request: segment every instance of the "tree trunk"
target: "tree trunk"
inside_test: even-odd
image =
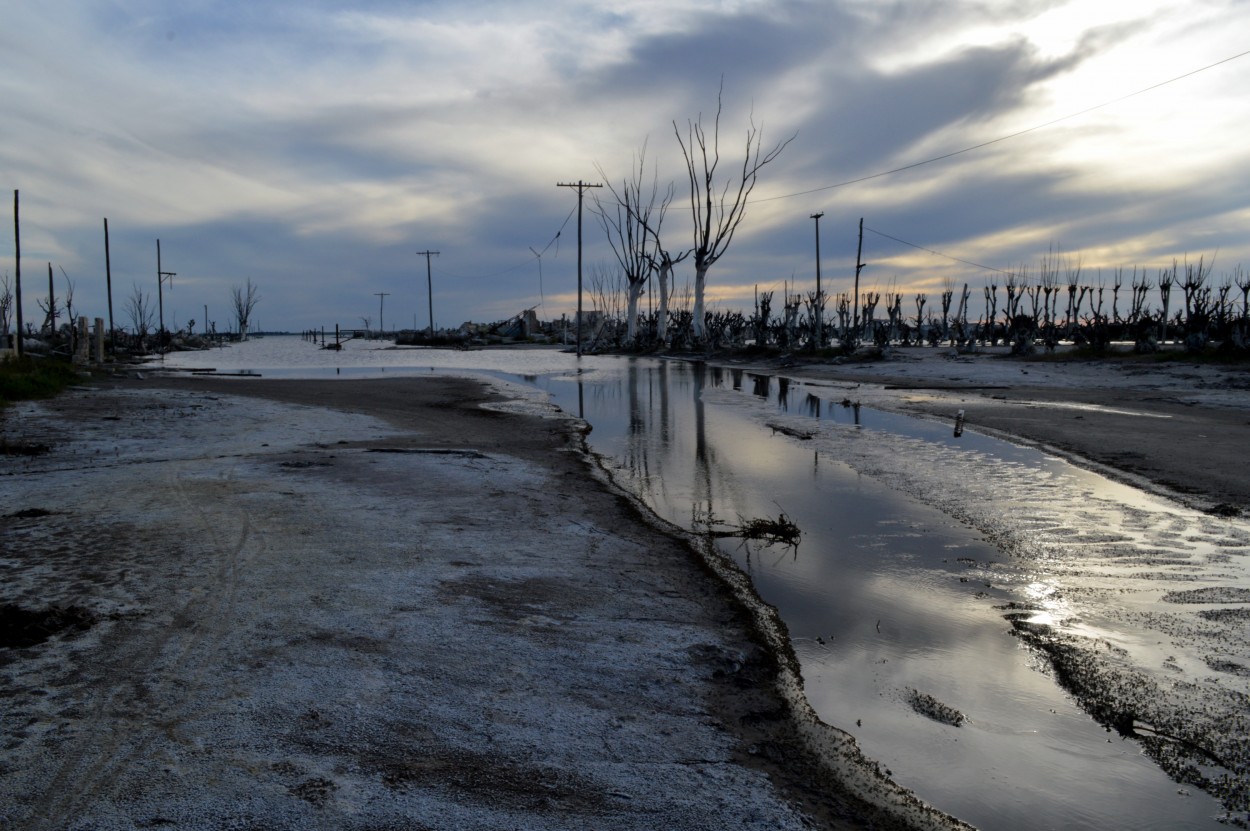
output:
[[[696,342],[701,343],[705,337],[704,320],[705,316],[704,307],[704,300],[706,276],[709,264],[696,264],[695,285],[694,289],[693,328],[693,336]]]
[[[658,309],[657,332],[657,340],[661,346],[666,345],[669,311],[669,291],[668,286],[672,268],[671,263],[663,262],[660,267],[658,274],[660,296]]]
[[[627,342],[631,347],[637,342],[637,321],[639,300],[645,287],[645,281],[636,281],[629,284],[627,292]]]

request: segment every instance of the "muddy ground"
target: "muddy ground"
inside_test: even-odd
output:
[[[190,379],[98,382],[47,403],[20,405],[0,415],[7,451],[0,458],[0,828],[654,829],[959,827],[908,799],[861,761],[847,736],[814,723],[797,692],[783,633],[692,541],[645,518],[632,502],[609,488],[588,460],[573,420],[498,408],[503,397],[470,380],[424,378],[329,382]]]

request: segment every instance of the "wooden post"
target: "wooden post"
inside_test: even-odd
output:
[[[50,339],[55,337],[55,301],[53,271],[52,265],[48,261],[49,296],[48,315],[47,322]],[[73,322],[70,320],[71,326]]]
[[[579,179],[576,184],[566,183],[558,183],[557,187],[577,187],[578,199],[578,259],[577,263],[578,285],[578,302],[576,326],[576,336],[577,340],[576,353],[580,359],[582,352],[582,330],[583,304],[582,257],[582,214],[583,196],[586,188],[599,188],[604,185],[586,183]]]
[[[87,362],[89,354],[88,327],[88,322],[86,316],[79,316],[77,322],[77,341],[75,347],[73,359],[75,363],[81,364]]]
[[[102,364],[104,360],[104,319],[96,317],[95,322],[94,353],[94,361],[98,364]]]
[[[109,339],[111,351],[116,348],[113,343],[114,333],[114,326],[113,303],[111,285],[111,260],[110,256],[108,222],[107,218],[104,218],[104,235],[106,262],[106,284],[108,308]]]
[[[429,336],[432,340],[434,333],[434,320],[432,302],[432,279],[431,256],[438,256],[440,252],[427,250],[422,252],[417,252],[418,255],[424,255],[427,260],[427,284],[429,315]],[[415,315],[414,315],[414,330],[416,326]]]
[[[814,311],[814,320],[816,328],[816,349],[823,348],[823,298],[821,277],[819,219],[823,216],[823,212],[818,212],[810,216],[815,222],[816,281],[816,307]]]
[[[15,342],[16,355],[20,359],[23,355],[22,339],[23,335],[23,320],[20,261],[20,233],[19,210],[19,191],[15,188],[14,195],[15,254],[16,329]]]
[[[865,265],[862,261],[862,248],[863,218],[859,219],[859,230],[857,252],[857,260],[855,272],[854,287],[854,298],[853,321],[855,343],[858,343],[859,337],[859,282],[860,272]]]
[[[158,291],[159,326],[160,330],[158,333],[158,349],[162,348],[160,337],[164,330],[163,313],[163,283],[164,277],[161,265],[161,257],[160,240],[156,239],[157,259]],[[163,356],[163,348],[161,350]]]

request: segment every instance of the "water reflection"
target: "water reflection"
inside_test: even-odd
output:
[[[1214,804],[1204,798],[1179,799],[1171,782],[1131,746],[1114,745],[1021,650],[995,606],[1022,599],[1011,587],[1031,580],[1012,575],[1000,552],[975,531],[781,432],[765,429],[734,401],[763,401],[777,413],[802,415],[837,429],[864,430],[863,442],[884,434],[976,452],[994,452],[1023,464],[1040,464],[1041,454],[971,434],[956,439],[949,426],[876,411],[831,390],[819,390],[772,376],[683,363],[629,360],[618,373],[598,371],[583,416],[594,426],[589,441],[617,467],[620,478],[667,520],[695,530],[710,517],[733,524],[783,513],[799,525],[803,540],[797,549],[724,538],[717,544],[749,574],[762,597],[781,611],[803,668],[807,696],[822,718],[854,733],[869,756],[893,770],[899,780],[941,808],[983,827],[1213,827]],[[960,729],[928,720],[906,703],[915,688],[967,714],[970,721]],[[1031,597],[1046,611],[1062,615],[1061,593],[1051,578],[1035,577]],[[567,392],[555,381],[547,386],[567,409]],[[1011,789],[1010,800],[987,782]]]

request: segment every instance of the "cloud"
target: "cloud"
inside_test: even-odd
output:
[[[543,259],[544,291],[530,247],[542,250],[569,216],[576,197],[557,182],[622,177],[645,140],[661,181],[678,185],[666,229],[675,250],[690,235],[681,156],[672,127],[714,113],[723,78],[722,170],[739,165],[743,134],[754,118],[767,143],[798,137],[764,173],[734,244],[711,274],[721,296],[747,297],[756,282],[813,278],[812,211],[821,210],[829,279],[843,280],[853,256],[857,220],[917,243],[994,265],[1034,258],[1051,243],[1144,261],[1212,246],[1229,265],[1250,255],[1242,232],[1250,157],[1240,136],[1249,108],[1241,94],[1250,61],[1239,61],[1101,110],[931,165],[850,186],[799,194],[966,148],[1041,124],[1234,53],[1250,11],[1238,2],[1079,4],[1065,0],[962,2],[626,0],[609,5],[559,0],[546,2],[166,3],[144,0],[79,3],[48,0],[9,8],[0,40],[0,92],[7,104],[0,167],[22,192],[24,260],[53,261],[76,277],[83,302],[93,297],[102,267],[101,218],[109,215],[121,271],[146,280],[155,238],[166,240],[182,277],[174,302],[210,306],[249,275],[262,285],[264,321],[297,329],[373,306],[373,292],[391,292],[397,318],[425,314],[415,251],[435,249],[435,303],[453,321],[503,318],[545,297],[554,317],[575,290],[573,223]],[[610,253],[588,211],[584,225],[587,262],[610,261]],[[925,255],[934,274],[967,268]]]

